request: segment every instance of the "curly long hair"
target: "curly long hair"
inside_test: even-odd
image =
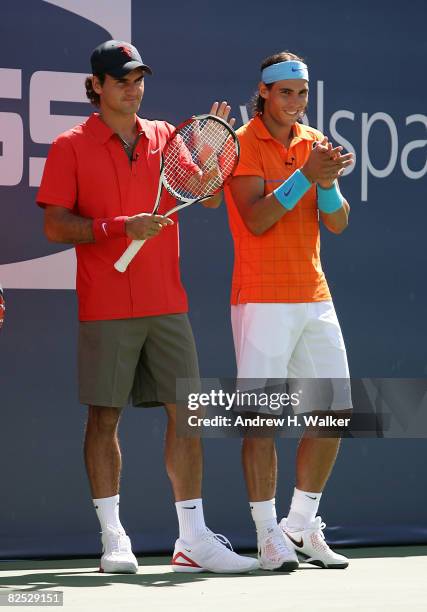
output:
[[[105,80],[105,74],[95,74],[92,76],[88,76],[85,80],[86,95],[89,100],[94,106],[99,107],[100,105],[100,98],[99,94],[97,94],[93,88],[93,76],[97,77],[101,85],[103,85]]]
[[[265,68],[274,64],[286,61],[299,61],[304,62],[304,59],[291,52],[287,51],[282,51],[266,58],[262,61],[260,69],[261,73]],[[257,90],[254,94],[251,100],[251,108],[253,116],[259,115],[263,115],[265,100],[262,98]],[[272,87],[273,83],[265,85],[269,89]]]

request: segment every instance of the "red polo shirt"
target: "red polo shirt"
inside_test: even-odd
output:
[[[134,161],[130,161],[118,136],[94,113],[86,122],[60,135],[51,146],[37,197],[38,205],[56,205],[70,209],[77,215],[89,218],[105,218],[123,215],[129,216],[144,212],[152,212],[157,194],[161,152],[174,127],[165,122],[136,119],[140,136],[134,151]],[[83,321],[127,318],[187,312],[187,298],[180,277],[177,215],[172,215],[175,225],[167,227],[158,235],[147,242],[124,273],[117,272],[113,266],[131,241],[126,238],[118,238],[96,243],[76,245],[77,263],[77,289],[79,304],[79,319]],[[164,213],[175,205],[175,200],[163,189],[159,213]]]

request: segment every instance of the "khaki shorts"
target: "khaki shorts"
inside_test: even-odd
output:
[[[80,322],[78,358],[79,374],[79,401],[87,405],[122,408],[132,401],[134,406],[157,406],[167,403],[176,404],[176,378],[192,379],[192,385],[198,385],[199,377],[197,354],[191,327],[186,314],[176,314],[127,319]]]

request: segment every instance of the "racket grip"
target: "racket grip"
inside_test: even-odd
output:
[[[124,273],[129,265],[130,263],[142,247],[147,240],[133,240],[129,245],[120,258],[115,262],[114,267],[118,272]]]

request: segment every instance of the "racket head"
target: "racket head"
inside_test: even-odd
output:
[[[232,175],[238,163],[240,151],[238,138],[231,126],[224,120],[214,115],[199,115],[191,118],[179,125],[171,135],[166,144],[162,156],[162,182],[167,191],[177,199],[183,202],[193,202],[205,199],[222,190],[224,184]]]

